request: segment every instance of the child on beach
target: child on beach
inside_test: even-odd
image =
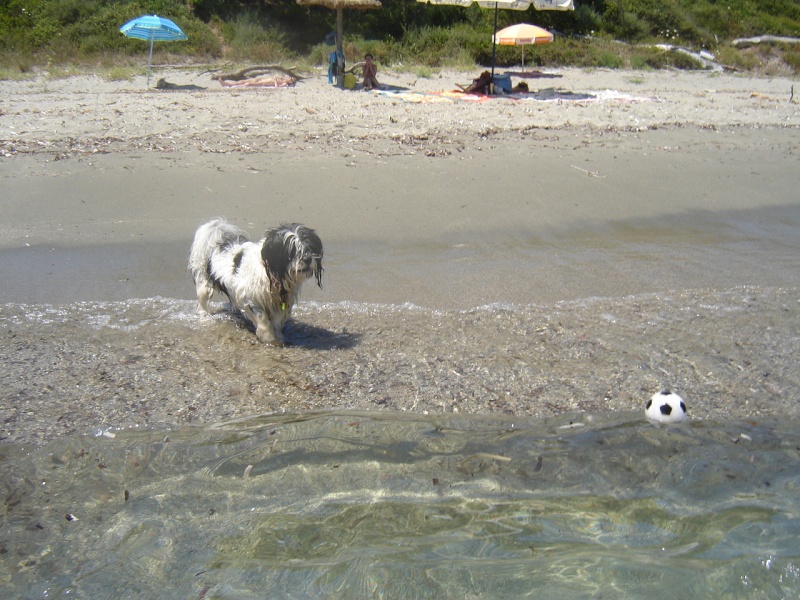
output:
[[[365,64],[363,68],[363,86],[365,90],[370,90],[373,88],[380,88],[380,85],[377,80],[377,66],[373,61],[373,56],[368,53],[365,56]]]

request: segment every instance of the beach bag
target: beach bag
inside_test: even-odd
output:
[[[496,74],[493,79],[493,83],[495,87],[503,91],[499,93],[506,93],[510,92],[512,88],[510,75],[506,74],[502,75]]]

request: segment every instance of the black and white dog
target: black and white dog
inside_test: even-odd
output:
[[[227,296],[233,308],[241,312],[256,328],[256,335],[261,342],[284,345],[283,328],[299,296],[303,283],[313,275],[321,288],[323,245],[315,231],[295,222],[268,229],[263,239],[256,243],[249,241],[244,232],[223,219],[215,219],[197,228],[190,254],[189,267],[195,283],[200,310],[212,315],[209,303],[214,292],[219,291]]]

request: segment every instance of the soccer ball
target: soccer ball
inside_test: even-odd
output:
[[[670,391],[662,391],[654,395],[646,404],[646,417],[652,421],[662,423],[675,423],[684,421],[688,419],[686,404],[680,396]]]

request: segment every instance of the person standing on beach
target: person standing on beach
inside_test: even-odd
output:
[[[377,80],[377,66],[374,62],[373,56],[368,52],[365,56],[365,64],[363,68],[363,73],[364,77],[363,82],[363,86],[365,90],[371,90],[373,87],[377,89],[380,85]]]

